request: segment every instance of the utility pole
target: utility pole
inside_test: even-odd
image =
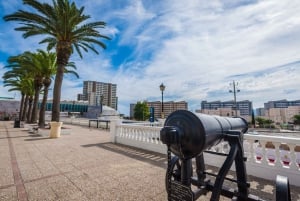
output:
[[[238,82],[236,82],[233,80],[232,84],[233,90],[229,90],[229,92],[234,94],[234,103],[235,117],[237,117],[237,106],[236,93],[240,92],[240,91],[238,88],[237,90]]]

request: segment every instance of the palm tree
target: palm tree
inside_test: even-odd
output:
[[[35,0],[23,0],[24,4],[29,6],[35,11],[31,12],[20,10],[10,15],[3,16],[5,21],[18,21],[22,24],[17,28],[15,30],[24,32],[23,37],[25,38],[36,35],[44,35],[48,36],[39,43],[47,43],[47,49],[50,50],[55,47],[57,56],[57,68],[54,86],[53,95],[52,121],[59,121],[61,89],[65,67],[68,63],[71,56],[75,50],[82,59],[81,49],[87,52],[91,50],[97,54],[99,53],[93,45],[94,44],[103,48],[106,48],[105,44],[97,39],[108,39],[110,38],[102,34],[97,30],[100,28],[104,28],[107,23],[100,21],[85,23],[91,16],[83,14],[84,7],[78,8],[74,2],[71,3],[67,0],[52,0],[53,5],[46,3],[41,3]]]
[[[43,85],[43,76],[41,68],[42,70],[43,61],[41,57],[41,51],[40,49],[38,53],[33,53],[28,51],[21,54],[17,56],[10,57],[7,61],[11,64],[7,66],[9,67],[14,66],[24,72],[25,72],[33,78],[34,82],[34,92],[32,108],[31,112],[30,119],[26,119],[31,123],[33,123],[37,121],[37,116],[38,106],[39,96],[41,89]],[[48,64],[45,65],[48,66]]]
[[[9,71],[8,71],[2,76],[5,88],[6,87],[12,87],[8,90],[11,91],[20,91],[22,97],[19,111],[20,111],[19,115],[19,119],[23,121],[25,120],[25,115],[26,117],[28,103],[34,92],[33,87],[33,79],[27,72],[22,69],[15,66]],[[9,65],[4,68],[10,67]]]
[[[5,87],[12,87],[7,91],[20,91],[21,95],[21,102],[19,110],[20,111],[19,116],[20,120],[21,119],[23,111],[24,104],[26,93],[26,88],[25,81],[27,77],[30,77],[30,75],[28,75],[26,71],[25,72],[22,68],[21,69],[19,64],[20,63],[11,61],[9,60],[13,58],[11,56],[8,61],[9,63],[10,64],[4,67],[5,68],[10,68],[10,70],[4,73],[3,77],[2,75],[4,86]]]
[[[52,77],[55,75],[56,71],[56,60],[57,58],[55,53],[51,53],[40,50],[38,50],[38,66],[35,67],[40,70],[40,72],[43,77],[42,81],[43,85],[43,97],[39,113],[39,127],[44,129],[45,125],[45,113],[48,96],[49,87],[50,87],[52,81]],[[73,70],[72,69],[76,70],[76,66],[73,62],[69,62],[64,70],[64,73],[72,74],[76,76],[76,78],[79,78],[79,75]]]

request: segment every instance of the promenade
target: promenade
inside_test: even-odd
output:
[[[13,122],[5,121],[0,121],[0,200],[6,201],[61,200],[69,201],[73,200],[124,201],[140,201],[144,200],[155,201],[167,201],[167,195],[165,190],[166,156],[161,154],[154,153],[120,145],[110,143],[110,138],[109,131],[102,129],[83,127],[85,126],[64,125],[72,130],[70,134],[66,134],[56,139],[51,139],[48,137],[30,133],[23,128],[13,128]],[[251,185],[250,192],[266,200],[275,200],[275,182],[252,177],[248,177]],[[292,200],[300,200],[300,187],[291,186]],[[200,199],[203,200],[209,200],[209,195]],[[211,172],[216,170],[212,167],[207,167]],[[221,200],[230,200],[225,198],[221,198]]]

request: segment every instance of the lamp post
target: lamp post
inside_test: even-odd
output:
[[[164,118],[164,112],[163,97],[163,93],[165,89],[165,86],[162,82],[161,85],[159,87],[162,94],[162,98],[161,109],[161,118]]]
[[[234,103],[235,117],[237,117],[237,104],[236,97],[236,93],[240,92],[240,91],[238,88],[237,90],[238,82],[236,82],[233,80],[232,84],[233,90],[229,90],[229,92],[234,94]]]
[[[100,97],[101,111],[101,115],[103,111],[103,103],[104,95],[102,93]]]

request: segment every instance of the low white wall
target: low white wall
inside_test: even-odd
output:
[[[272,136],[245,134],[244,137],[244,152],[247,159],[246,166],[248,175],[259,177],[270,180],[275,181],[277,175],[288,176],[290,184],[300,186],[300,172],[299,168],[300,164],[300,152],[295,151],[296,146],[300,146],[300,138],[292,138]],[[147,126],[131,124],[122,124],[121,121],[112,121],[110,130],[112,142],[131,146],[164,154],[166,154],[167,147],[159,140],[161,127],[155,126]],[[225,159],[224,157],[206,153],[204,155],[206,164],[218,167],[222,165]],[[211,150],[223,153],[228,153],[230,147],[225,141],[215,146]],[[274,149],[266,148],[267,142],[272,142],[275,148]],[[279,147],[283,144],[290,148],[288,150],[284,150]],[[234,164],[232,168],[234,171]]]

